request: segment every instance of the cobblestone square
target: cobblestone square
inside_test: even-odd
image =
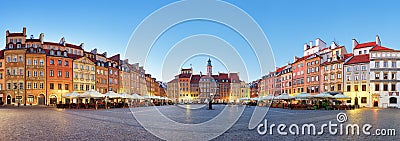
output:
[[[64,109],[33,107],[22,107],[18,108],[1,108],[0,111],[0,140],[161,140],[147,131],[136,121],[129,108],[120,109],[98,110]],[[357,124],[361,125],[366,123],[370,124],[375,128],[391,128],[399,130],[400,121],[396,120],[400,115],[399,109],[360,109],[347,111],[329,110],[292,110],[271,108],[266,117],[268,124],[277,124],[284,123],[288,125],[293,123],[301,125],[307,123],[311,123],[317,126],[330,121],[337,122],[336,115],[341,112],[347,113],[348,118],[347,123]],[[256,129],[250,131],[247,126],[254,109],[254,107],[246,107],[244,112],[237,122],[226,132],[213,140],[294,140],[397,140],[398,136],[392,136],[342,135],[331,135],[326,132],[322,135],[283,135],[273,134],[259,135]],[[198,109],[188,109],[178,106],[167,106],[157,107],[164,115],[177,122],[189,124],[195,124],[204,122],[218,115],[225,106],[221,105],[216,105],[214,110],[206,110],[206,107]],[[142,107],[138,108],[132,108],[133,112],[141,112],[145,114],[151,107]],[[190,134],[190,132],[183,132],[181,134]],[[235,106],[229,106],[226,108],[235,108]],[[168,126],[162,128],[168,131]]]

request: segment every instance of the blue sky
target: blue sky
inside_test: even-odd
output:
[[[399,49],[400,19],[397,18],[400,11],[398,7],[399,2],[394,0],[381,1],[367,0],[360,0],[350,1],[346,0],[328,1],[306,0],[301,1],[285,0],[255,0],[251,1],[229,0],[228,2],[244,10],[259,24],[267,36],[275,57],[276,65],[281,66],[293,60],[293,56],[301,56],[304,43],[320,38],[329,44],[334,40],[341,45],[345,45],[348,51],[351,52],[351,39],[355,38],[360,42],[374,41],[375,35],[379,35],[384,46]],[[105,0],[87,0],[83,1],[73,0],[62,0],[58,1],[44,0],[39,1],[16,0],[12,1],[2,1],[0,31],[0,41],[4,47],[5,39],[5,31],[20,32],[23,26],[27,27],[28,36],[32,34],[37,37],[41,32],[45,32],[45,40],[57,42],[64,36],[67,42],[77,44],[84,42],[86,51],[97,47],[100,52],[106,51],[110,54],[120,53],[124,54],[128,42],[132,33],[142,20],[156,10],[175,1],[167,0],[159,0],[133,1],[117,0],[113,1]],[[224,39],[240,50],[244,50],[245,44],[238,35],[233,33],[230,29],[215,23],[204,21],[193,21],[174,27],[164,34],[156,44],[153,54],[162,53],[162,48],[171,46],[183,37],[195,34],[210,34],[218,36]],[[207,55],[200,59],[195,58],[184,63],[182,67],[193,67],[196,73],[201,71],[205,72]],[[147,72],[160,79],[158,72],[159,66],[155,63],[146,66]],[[214,72],[227,72],[226,68],[216,60],[214,67]],[[250,81],[259,78],[260,74],[251,72]],[[253,56],[244,54],[245,59]]]

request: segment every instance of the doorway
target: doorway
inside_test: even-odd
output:
[[[376,100],[374,100],[373,106],[376,107],[378,107],[378,101]]]
[[[355,97],[355,104],[353,105],[358,106],[358,97]]]
[[[11,104],[11,96],[9,94],[6,99],[6,104]]]
[[[45,96],[42,94],[41,93],[38,97],[38,105],[45,105]]]

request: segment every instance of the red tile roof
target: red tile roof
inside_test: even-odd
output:
[[[376,42],[368,42],[366,43],[359,44],[354,48],[357,49],[367,47],[376,46]]]
[[[80,46],[66,43],[66,46],[69,47],[77,49],[82,49]]]
[[[24,34],[22,33],[9,33],[8,37],[15,37],[20,36],[24,36]]]
[[[235,82],[240,82],[240,80],[238,74],[239,73],[229,73],[229,76],[232,83],[234,79]]]
[[[353,56],[350,60],[345,63],[346,65],[360,63],[368,63],[370,61],[369,58],[369,54],[362,54],[364,55],[359,55]]]
[[[40,39],[26,39],[26,42],[41,42]]]
[[[179,74],[179,78],[190,78],[191,74]]]
[[[295,59],[297,60],[292,64],[305,60],[312,55],[315,55],[313,54],[309,55],[303,57]]]
[[[282,71],[286,66],[284,66],[279,68],[275,71],[278,73]]]
[[[376,46],[372,48],[371,51],[389,51],[394,50],[386,47],[384,47],[380,46]]]
[[[109,59],[116,62],[119,62],[120,58],[120,54],[117,54],[109,58],[107,59]]]
[[[201,77],[199,76],[201,75],[192,75],[190,83],[199,83]]]
[[[351,53],[347,53],[349,54],[344,54],[344,59],[347,59],[351,57],[352,56],[354,55]]]

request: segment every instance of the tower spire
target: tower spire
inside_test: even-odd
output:
[[[209,58],[207,62],[208,62],[207,65],[207,75],[211,76],[212,74],[212,70],[211,59]]]

